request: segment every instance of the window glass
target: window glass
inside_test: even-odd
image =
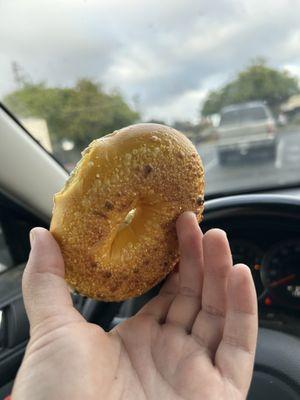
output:
[[[204,163],[206,175],[206,194],[219,195],[300,184],[300,23],[300,0],[219,0],[214,2],[197,0],[113,0],[109,1],[87,0],[78,1],[62,0],[55,2],[51,0],[12,0],[0,2],[0,101],[13,113],[36,140],[71,172],[85,147],[93,140],[125,126],[141,122],[155,122],[170,125],[182,131],[195,145]],[[225,108],[237,106],[236,108],[222,112]]]

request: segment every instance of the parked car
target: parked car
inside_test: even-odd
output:
[[[234,159],[239,160],[246,155],[259,156],[273,160],[276,159],[277,146],[276,123],[269,107],[262,102],[248,102],[224,107],[221,111],[221,118],[217,133],[218,140],[217,145],[218,160],[222,164]]]

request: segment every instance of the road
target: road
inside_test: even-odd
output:
[[[206,193],[221,193],[233,191],[248,190],[249,188],[254,189],[284,185],[300,182],[300,128],[298,132],[285,132],[279,133],[277,156],[275,161],[243,158],[239,161],[236,161],[224,166],[219,165],[215,146],[211,144],[200,144],[196,146],[204,164],[206,175]]]

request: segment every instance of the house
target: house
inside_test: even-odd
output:
[[[21,123],[29,132],[47,151],[51,153],[53,152],[52,146],[48,130],[48,128],[46,120],[39,118],[31,117],[29,118],[24,118],[20,120]]]

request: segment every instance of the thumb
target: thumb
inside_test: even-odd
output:
[[[67,285],[64,279],[64,263],[60,249],[57,243],[49,231],[43,228],[34,228],[30,233],[31,250],[28,262],[23,275],[22,287],[23,291],[24,301],[30,324],[31,330],[48,319],[58,320],[62,325],[71,319],[84,319],[73,307],[71,296]]]

